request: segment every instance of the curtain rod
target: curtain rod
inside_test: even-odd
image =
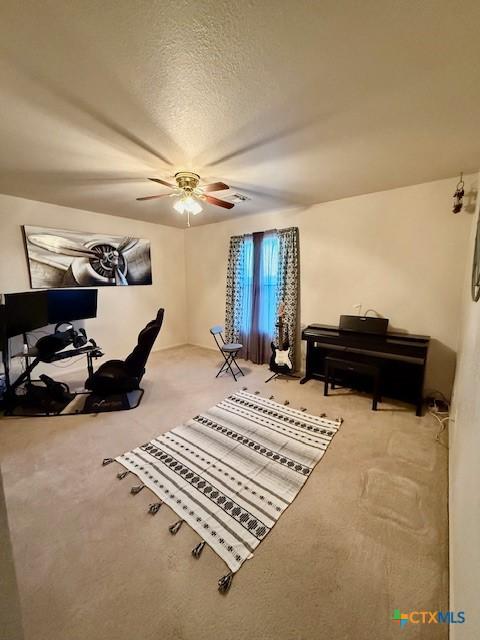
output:
[[[262,233],[269,233],[275,231],[279,233],[285,233],[283,232],[298,230],[298,227],[292,226],[293,227],[289,227],[280,229],[275,228],[262,231],[264,232]],[[232,240],[234,238],[241,238],[245,237],[249,235],[253,235],[254,232],[244,234],[231,236]],[[261,230],[260,233],[262,232]]]

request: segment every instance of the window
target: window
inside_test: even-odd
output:
[[[275,327],[277,316],[278,294],[278,277],[279,243],[278,234],[274,232],[249,235],[244,238],[240,259],[240,281],[241,291],[240,328],[242,344],[248,344],[251,339],[266,343],[261,352],[269,353],[269,345],[275,334]]]
[[[244,240],[240,266],[241,272],[240,276],[241,288],[241,321],[240,323],[241,331],[245,336],[250,333],[252,326],[252,313],[253,291],[253,236],[247,236]]]
[[[277,234],[264,235],[261,245],[260,260],[260,279],[259,286],[260,290],[259,301],[259,319],[258,323],[259,331],[272,339],[275,333],[275,325],[277,318],[278,292],[278,275],[279,243]]]

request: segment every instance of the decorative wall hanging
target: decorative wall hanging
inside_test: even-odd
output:
[[[31,288],[90,287],[107,286],[152,285],[150,241],[128,236],[118,236],[107,234],[97,234],[29,226],[23,226],[29,268]]]
[[[453,207],[452,212],[456,214],[462,210],[463,206],[464,189],[463,172],[461,172],[459,182],[457,183],[456,190],[453,197]]]

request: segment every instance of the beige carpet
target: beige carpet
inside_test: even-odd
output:
[[[0,421],[1,463],[26,640],[266,640],[277,638],[283,640],[386,640],[404,637],[440,640],[448,636],[445,625],[411,625],[402,631],[390,620],[394,608],[424,610],[447,608],[447,450],[434,441],[436,425],[431,417],[416,418],[412,409],[383,403],[377,413],[370,411],[371,399],[343,391],[324,399],[322,385],[314,380],[301,387],[296,381],[276,381],[264,385],[268,369],[244,363],[247,376],[236,383],[228,376],[215,380],[218,357],[214,352],[194,347],[183,347],[153,354],[144,385],[146,390],[142,405],[134,411],[99,415],[35,419],[4,419]],[[186,526],[173,538],[167,527],[178,518],[164,505],[155,518],[146,514],[151,495],[146,489],[136,496],[128,494],[133,479],[116,480],[117,465],[101,467],[101,458],[119,454],[171,428],[221,400],[228,392],[244,386],[315,413],[346,419],[340,431],[294,503],[236,576],[228,596],[218,594],[215,583],[225,572],[225,564],[207,547],[198,561],[189,554],[199,537]]]

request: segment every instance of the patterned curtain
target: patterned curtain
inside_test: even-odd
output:
[[[226,304],[225,333],[227,341],[237,343],[240,341],[240,333],[242,318],[244,284],[243,280],[245,272],[243,266],[245,259],[245,236],[234,236],[230,238],[230,244],[227,271]]]
[[[299,340],[298,329],[299,331],[298,317],[300,277],[299,276],[299,234],[298,227],[292,227],[278,230],[279,238],[279,258],[278,303],[283,302],[285,306],[285,314],[284,318],[285,328],[290,342],[291,350],[291,360],[295,370],[297,369],[297,355]]]

